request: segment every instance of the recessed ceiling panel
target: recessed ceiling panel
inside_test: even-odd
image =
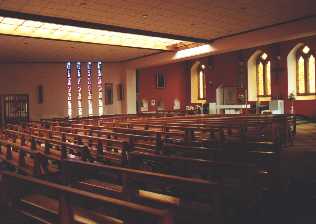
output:
[[[11,62],[52,62],[75,61],[98,61],[117,62],[161,52],[158,50],[153,50],[134,48],[114,46],[82,43],[63,41],[58,41],[43,39],[0,35],[0,44],[1,48],[0,53],[0,63]]]

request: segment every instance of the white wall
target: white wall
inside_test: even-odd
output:
[[[30,119],[37,120],[41,118],[56,117],[63,117],[67,116],[66,69],[66,63],[21,63],[19,64],[0,64],[0,94],[28,94],[29,96]],[[117,85],[126,80],[122,80],[125,71],[121,64],[117,63],[113,64],[104,64],[103,71],[103,81],[102,85],[104,90],[104,83],[108,82],[113,84],[113,105],[104,105],[104,114],[123,113],[123,105],[124,101],[118,101],[117,89]],[[87,63],[82,63],[82,76],[83,116],[88,116],[87,90]],[[98,115],[97,104],[97,85],[96,73],[97,75],[96,63],[94,63],[92,73],[93,80],[92,84],[93,104],[93,111],[94,115]],[[77,88],[76,81],[76,68],[74,63],[72,66],[72,82],[73,116],[77,116],[76,95]],[[44,100],[43,104],[38,104],[37,97],[37,88],[40,84],[43,86]],[[103,103],[104,101],[104,91],[103,92]]]
[[[115,64],[106,64],[104,65],[103,76],[103,83],[112,83],[113,85],[113,104],[111,105],[104,105],[104,114],[118,114],[123,113],[123,109],[122,107],[123,101],[118,101],[118,86],[120,83],[124,83],[123,79],[125,78],[123,77],[122,77],[124,73],[124,69],[121,64],[117,63]]]
[[[63,117],[67,113],[65,105],[66,101],[66,80],[65,64],[32,64],[29,63],[25,64],[0,64],[0,94],[29,94],[29,103],[30,119],[39,119],[45,117]],[[39,85],[43,85],[43,104],[38,104],[37,97],[37,88]]]

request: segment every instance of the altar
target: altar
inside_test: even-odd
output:
[[[241,114],[242,110],[244,109],[248,109],[250,108],[250,104],[243,104],[225,105],[218,105],[215,103],[209,103],[209,113],[212,114]]]
[[[241,114],[243,109],[248,109],[250,108],[250,104],[242,104],[242,101],[238,98],[239,92],[238,87],[234,86],[226,86],[220,85],[216,90],[216,102],[213,102],[209,103],[209,113],[212,114]],[[243,103],[244,101],[246,99],[243,99]]]

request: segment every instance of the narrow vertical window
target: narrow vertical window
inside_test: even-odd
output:
[[[266,78],[265,83],[266,93],[267,95],[271,95],[271,64],[269,60],[268,63],[266,65],[266,73],[265,80]]]
[[[79,62],[77,62],[77,89],[78,97],[77,95],[78,111],[78,116],[81,117],[83,113],[82,104],[82,93],[81,78],[82,78],[81,73],[81,63]]]
[[[304,58],[301,56],[298,61],[298,93],[300,94],[304,94],[305,92],[305,73]]]
[[[309,93],[315,93],[315,84],[316,86],[315,81],[315,57],[312,55],[310,55],[308,64],[309,68],[308,72],[309,88]]]
[[[72,63],[68,62],[66,64],[66,68],[67,84],[67,113],[69,118],[73,117],[72,116],[72,97],[71,90],[72,92],[71,81],[71,64]]]
[[[263,64],[260,62],[257,69],[258,70],[257,73],[258,90],[258,94],[259,96],[263,96],[264,95],[264,91],[263,76]]]
[[[98,97],[98,108],[99,116],[103,115],[103,99],[102,94],[103,96],[102,85],[102,62],[98,62],[97,65],[97,81]]]
[[[93,63],[89,62],[87,64],[87,73],[88,89],[88,115],[91,116],[93,115],[93,111],[92,90],[92,64]]]
[[[205,89],[205,65],[201,65],[200,70],[199,68],[198,79],[198,99],[200,100],[204,100],[206,96]]]

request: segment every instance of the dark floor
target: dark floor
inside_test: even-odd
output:
[[[302,224],[316,224],[316,123],[306,122],[300,122],[297,127],[297,134],[293,145],[288,146],[282,153],[281,171],[283,176],[287,183],[283,192],[275,194],[276,193],[267,192],[260,203],[251,211],[246,216],[241,223],[255,223],[262,224],[271,223]]]

